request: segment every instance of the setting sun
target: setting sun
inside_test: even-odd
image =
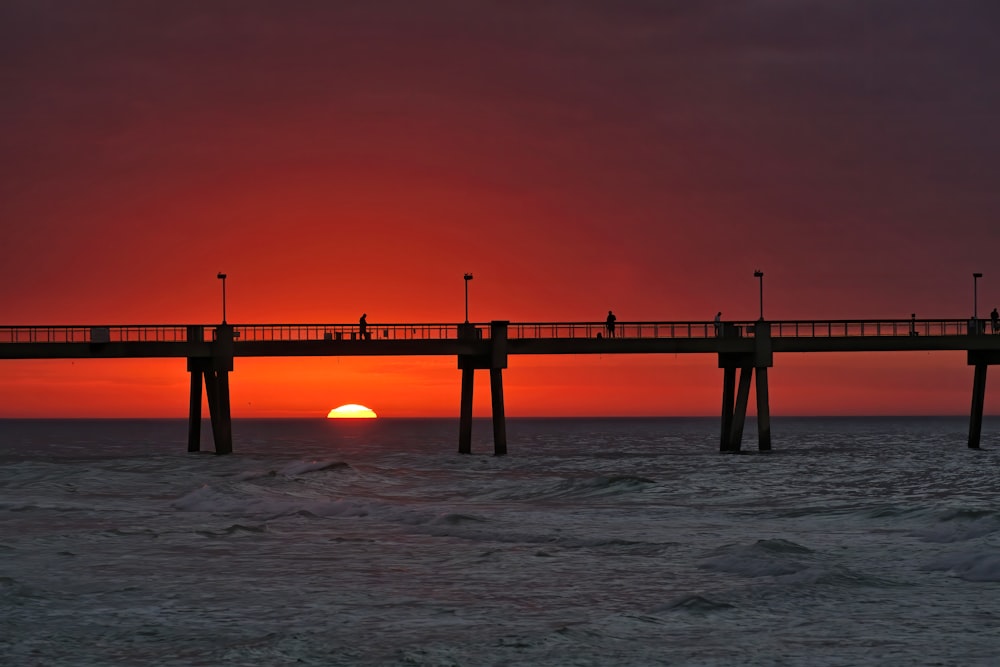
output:
[[[328,413],[327,417],[332,419],[337,418],[369,419],[376,418],[377,414],[372,410],[365,406],[357,404],[346,404],[333,409]]]

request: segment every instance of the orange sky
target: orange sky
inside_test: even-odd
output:
[[[15,0],[0,5],[0,114],[6,130],[0,134],[0,324],[213,323],[221,318],[218,271],[227,271],[229,322],[353,322],[365,311],[370,322],[457,322],[463,318],[463,273],[471,271],[470,319],[599,321],[612,308],[621,321],[753,318],[757,313],[756,267],[765,270],[765,313],[769,319],[968,317],[973,307],[971,272],[985,273],[978,284],[981,315],[1000,303],[1000,275],[990,268],[1000,242],[998,177],[1000,86],[993,70],[1000,57],[995,31],[1000,13],[993,2],[874,2],[611,3],[299,2],[44,3]],[[505,379],[508,415],[715,415],[720,409],[721,374],[713,357],[620,357],[512,358]],[[386,416],[457,415],[460,374],[453,359],[238,360],[232,387],[235,416],[321,415],[340,403],[362,402]],[[777,357],[770,377],[772,414],[964,414],[970,404],[971,374],[962,355],[936,354]],[[0,363],[0,416],[183,416],[188,406],[184,361]],[[477,379],[476,413],[488,414],[488,381]],[[1000,412],[1000,395],[987,391],[987,412]]]

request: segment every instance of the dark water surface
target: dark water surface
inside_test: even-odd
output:
[[[508,420],[509,457],[492,457],[489,421],[476,421],[473,456],[457,455],[457,420],[235,421],[235,455],[187,454],[185,421],[0,421],[0,665],[996,665],[1000,658],[1000,419],[986,419],[982,452],[966,449],[967,421],[961,418],[775,419],[772,454],[719,455],[716,419]]]

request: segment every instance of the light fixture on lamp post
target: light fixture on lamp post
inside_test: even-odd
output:
[[[759,294],[760,314],[759,319],[763,322],[763,279],[764,273],[759,270],[754,270],[754,277],[759,278]]]
[[[978,321],[978,302],[977,285],[978,279],[982,277],[983,274],[980,272],[973,272],[974,286],[974,310],[973,319]]]
[[[227,275],[224,273],[220,272],[217,274],[217,278],[222,281],[222,324],[226,324],[226,281]]]
[[[468,312],[468,287],[469,281],[473,279],[473,273],[464,273],[465,295],[465,321],[466,325],[469,321]]]

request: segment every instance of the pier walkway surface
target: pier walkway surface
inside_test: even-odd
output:
[[[198,452],[203,384],[207,394],[216,453],[231,453],[232,443],[228,377],[235,357],[332,356],[456,356],[462,373],[459,452],[470,452],[473,371],[490,370],[495,454],[507,453],[501,376],[509,355],[715,353],[723,373],[721,451],[740,451],[751,378],[756,375],[758,447],[766,451],[771,447],[767,373],[775,353],[934,351],[965,351],[974,370],[969,448],[979,448],[987,368],[1000,362],[1000,337],[989,321],[976,319],[909,319],[861,320],[709,321],[663,321],[617,322],[611,331],[604,322],[513,322],[497,320],[481,323],[371,323],[363,330],[356,324],[87,325],[83,326],[49,325],[0,326],[0,359],[143,358],[186,358],[191,378],[189,421],[189,450]]]

